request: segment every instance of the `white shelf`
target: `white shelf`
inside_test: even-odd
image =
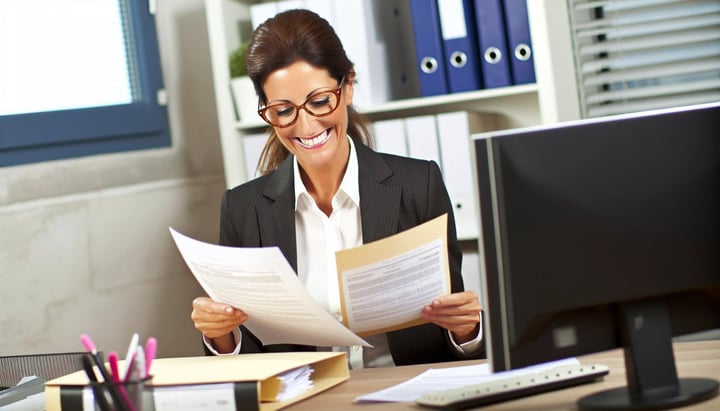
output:
[[[399,117],[403,117],[460,110],[497,112],[499,108],[504,108],[506,102],[516,97],[521,98],[536,98],[538,90],[537,84],[528,84],[515,86],[466,92],[392,101],[375,105],[365,108],[357,108],[372,120],[380,120]],[[236,129],[240,131],[253,130],[268,127],[258,116],[257,121],[244,121],[236,122]]]

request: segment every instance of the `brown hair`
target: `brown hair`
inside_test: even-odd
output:
[[[333,29],[327,21],[312,11],[301,9],[295,9],[280,13],[259,25],[252,35],[248,46],[246,63],[248,74],[253,83],[261,104],[266,104],[267,98],[263,91],[262,86],[269,75],[274,71],[285,67],[297,61],[305,61],[316,67],[328,70],[331,76],[339,82],[346,76],[353,72],[353,64],[348,58],[340,40]],[[270,128],[270,134],[261,154],[257,168],[261,175],[271,172],[280,165],[289,153],[279,141],[274,129]],[[353,139],[371,147],[373,143],[367,127],[368,121],[351,106],[349,106],[347,132]]]

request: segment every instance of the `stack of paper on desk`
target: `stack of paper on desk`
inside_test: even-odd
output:
[[[349,373],[345,352],[288,352],[282,353],[249,354],[226,356],[163,358],[154,360],[152,380],[146,385],[152,398],[144,398],[144,403],[151,401],[154,407],[147,407],[158,411],[166,410],[189,409],[188,401],[203,402],[215,411],[239,409],[236,403],[243,403],[243,409],[263,411],[277,410],[323,391],[348,379]],[[86,374],[81,371],[48,381],[45,385],[46,411],[83,409],[83,396],[92,396]],[[283,394],[281,390],[291,391],[295,388],[284,384],[280,377],[295,369],[306,373],[312,383],[309,388],[300,390],[293,396]],[[304,384],[302,377],[298,382]]]

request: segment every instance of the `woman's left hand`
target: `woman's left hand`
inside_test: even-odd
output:
[[[466,291],[442,296],[436,298],[428,305],[424,307],[422,314],[423,318],[433,323],[450,331],[454,338],[456,343],[461,344],[475,338],[477,334],[481,308],[477,294],[473,291]]]

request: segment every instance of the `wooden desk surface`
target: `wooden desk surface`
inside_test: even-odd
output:
[[[287,408],[290,411],[345,410],[368,411],[427,410],[412,403],[354,403],[353,399],[359,395],[377,391],[402,382],[419,374],[432,366],[430,365],[415,365],[409,366],[355,370],[351,371],[351,379],[329,390]],[[575,401],[585,395],[611,388],[626,385],[626,380],[622,350],[614,350],[602,353],[578,357],[582,363],[601,363],[610,367],[610,372],[602,381],[505,402],[490,405],[482,408],[496,410],[528,410],[539,411],[576,410]],[[676,364],[680,377],[706,377],[720,379],[720,340],[676,343],[674,347]],[[695,405],[682,408],[684,410],[720,410],[720,395],[712,399]],[[437,368],[485,362],[484,361],[466,361],[434,364]]]

